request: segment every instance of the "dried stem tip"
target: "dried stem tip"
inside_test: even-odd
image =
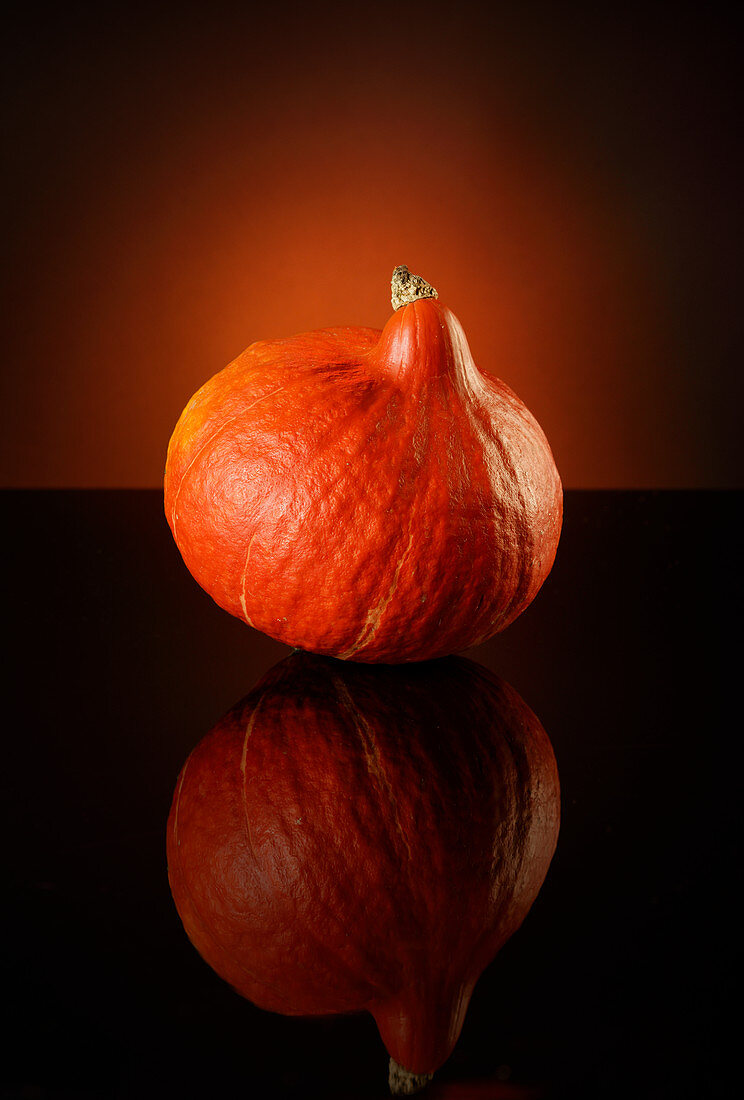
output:
[[[422,1089],[431,1081],[433,1074],[416,1074],[404,1068],[391,1057],[389,1065],[389,1087],[393,1096],[407,1096],[412,1095]]]
[[[412,274],[404,264],[394,270],[391,281],[391,300],[393,309],[396,310],[413,302],[418,299],[431,297],[438,298],[438,292],[425,280],[420,276]]]

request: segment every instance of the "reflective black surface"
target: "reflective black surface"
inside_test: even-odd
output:
[[[387,1059],[371,1016],[295,1020],[260,1012],[235,994],[204,965],[185,937],[168,890],[164,851],[165,822],[178,769],[195,742],[287,649],[250,630],[217,608],[188,575],[169,536],[158,492],[5,492],[10,674],[2,774],[4,1001],[13,1009],[0,1066],[0,1097],[385,1097]],[[743,498],[725,493],[568,492],[564,532],[555,569],[534,603],[506,633],[468,654],[512,683],[545,726],[556,752],[562,782],[563,818],[557,853],[532,913],[477,986],[460,1041],[431,1097],[695,1097],[733,1094],[735,1037],[726,1010],[736,982],[741,734],[732,655],[742,609],[736,528]]]

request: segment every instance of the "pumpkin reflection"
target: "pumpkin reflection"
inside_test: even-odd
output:
[[[558,775],[551,745],[537,718],[508,684],[468,659],[450,658],[407,667],[354,665],[297,652],[277,666],[195,748],[180,774],[168,823],[168,868],[173,897],[188,935],[205,960],[240,993],[264,1009],[299,1015],[370,1010],[391,1056],[391,1088],[398,1093],[413,1092],[448,1057],[458,1037],[473,987],[481,972],[523,920],[541,886],[556,845],[559,819]]]

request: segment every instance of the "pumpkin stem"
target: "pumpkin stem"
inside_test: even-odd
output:
[[[391,303],[394,310],[398,310],[404,306],[412,303],[418,299],[431,297],[438,298],[438,291],[420,276],[412,274],[404,264],[395,268],[391,281]]]
[[[391,1056],[389,1066],[389,1087],[393,1096],[409,1096],[424,1088],[431,1080],[434,1074],[415,1074],[399,1064]]]

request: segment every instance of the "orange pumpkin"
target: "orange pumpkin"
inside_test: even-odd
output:
[[[559,819],[558,775],[551,745],[537,718],[509,685],[472,662],[457,657],[413,666],[364,667],[296,652],[273,669],[248,697],[231,710],[191,754],[179,776],[168,825],[168,869],[173,896],[187,933],[206,961],[241,994],[263,1008],[290,1015],[371,1011],[391,1057],[391,1084],[397,1092],[410,1092],[445,1062],[458,1038],[472,991],[483,969],[522,922],[543,883],[556,843]]]
[[[165,511],[175,539],[190,572],[220,606],[267,634],[291,646],[360,662],[405,662],[447,655],[479,643],[509,625],[531,602],[552,567],[562,523],[562,487],[547,440],[532,414],[504,383],[476,368],[459,322],[423,280],[398,267],[392,278],[394,313],[382,332],[365,328],[330,328],[289,338],[255,343],[199,390],[183,411],[170,442],[165,475]]]

